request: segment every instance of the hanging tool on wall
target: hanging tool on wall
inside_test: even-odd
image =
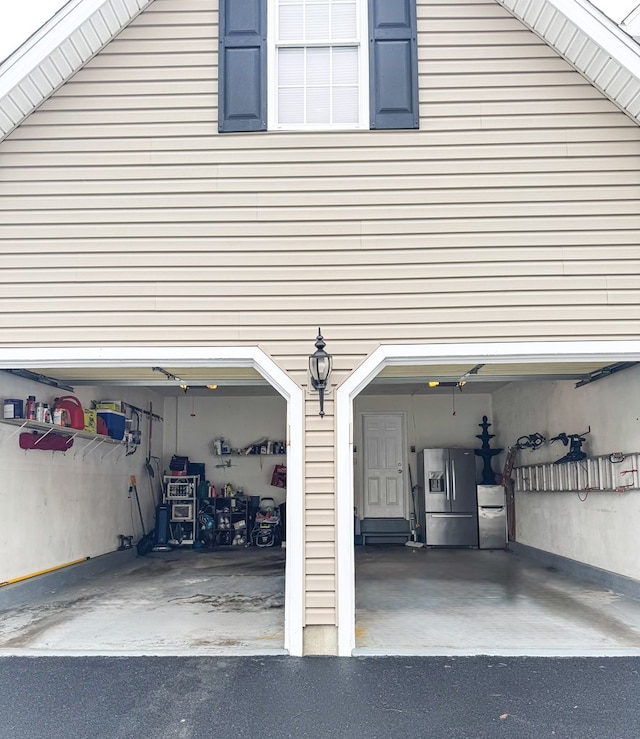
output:
[[[519,437],[516,442],[517,449],[522,450],[527,449],[532,450],[536,450],[546,442],[545,437],[539,433],[536,432],[531,434]]]
[[[560,464],[577,461],[581,461],[587,457],[586,452],[582,451],[582,445],[586,441],[585,436],[591,432],[590,425],[588,431],[578,434],[567,434],[563,432],[550,439],[550,444],[558,440],[562,442],[564,446],[569,445],[569,452],[563,457],[555,461],[554,464]]]
[[[131,426],[125,433],[127,443],[126,446],[126,452],[125,456],[130,456],[136,452],[141,439],[140,422],[140,416],[136,409],[131,408],[130,410],[132,415]],[[135,420],[135,428],[133,428],[133,423]]]
[[[162,481],[159,479],[159,488],[156,502],[156,495],[154,495],[153,483],[155,476],[154,463],[158,466],[160,458],[152,456],[152,433],[154,416],[152,412],[153,406],[151,402],[149,403],[148,420],[147,448],[145,464],[145,468],[148,480],[150,493],[154,507],[162,503]]]
[[[141,523],[141,527],[143,536],[144,538],[146,536],[146,532],[140,503],[137,488],[136,478],[133,474],[130,478],[129,495],[133,494],[135,498],[137,505],[138,510]]]

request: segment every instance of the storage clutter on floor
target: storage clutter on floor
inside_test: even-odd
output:
[[[189,462],[188,457],[174,455],[169,466],[169,472],[163,476],[163,489],[162,502],[156,509],[155,551],[163,551],[175,547],[190,546],[195,549],[211,549],[223,546],[244,546],[270,547],[283,545],[284,539],[285,504],[276,504],[274,498],[268,495],[248,495],[241,489],[228,482],[218,487],[206,479],[205,464]]]

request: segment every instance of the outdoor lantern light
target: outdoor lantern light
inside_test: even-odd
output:
[[[319,414],[322,418],[325,415],[324,410],[324,395],[332,369],[332,356],[324,350],[325,344],[319,327],[317,338],[315,344],[316,350],[309,358],[309,369],[313,388],[319,392],[319,397],[320,409]]]

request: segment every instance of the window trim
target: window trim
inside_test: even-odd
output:
[[[276,132],[337,131],[357,131],[370,129],[370,105],[369,92],[370,88],[369,55],[369,23],[368,19],[369,7],[368,0],[357,0],[357,16],[359,43],[359,123],[354,125],[336,124],[277,124],[277,99],[278,95],[277,82],[277,50],[276,41],[278,0],[267,0],[267,131]],[[332,46],[353,46],[353,44],[338,42]],[[318,46],[326,46],[325,44],[309,43],[305,47]],[[299,46],[298,44],[288,43],[282,46]]]

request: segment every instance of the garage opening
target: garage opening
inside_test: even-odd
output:
[[[302,595],[302,402],[300,389],[258,348],[99,349],[7,352],[1,358],[4,413],[0,427],[0,457],[11,472],[13,513],[3,541],[0,605],[3,610],[0,652],[130,654],[302,654]]]
[[[632,399],[640,377],[637,348],[629,344],[624,352],[576,353],[577,345],[533,346],[496,345],[464,348],[457,357],[454,347],[383,347],[337,393],[338,415],[354,424],[349,457],[338,452],[339,477],[353,492],[350,521],[345,506],[339,535],[352,541],[343,562],[343,589],[340,593],[342,654],[533,654],[640,653],[640,576],[632,549],[640,516],[640,428]]]

